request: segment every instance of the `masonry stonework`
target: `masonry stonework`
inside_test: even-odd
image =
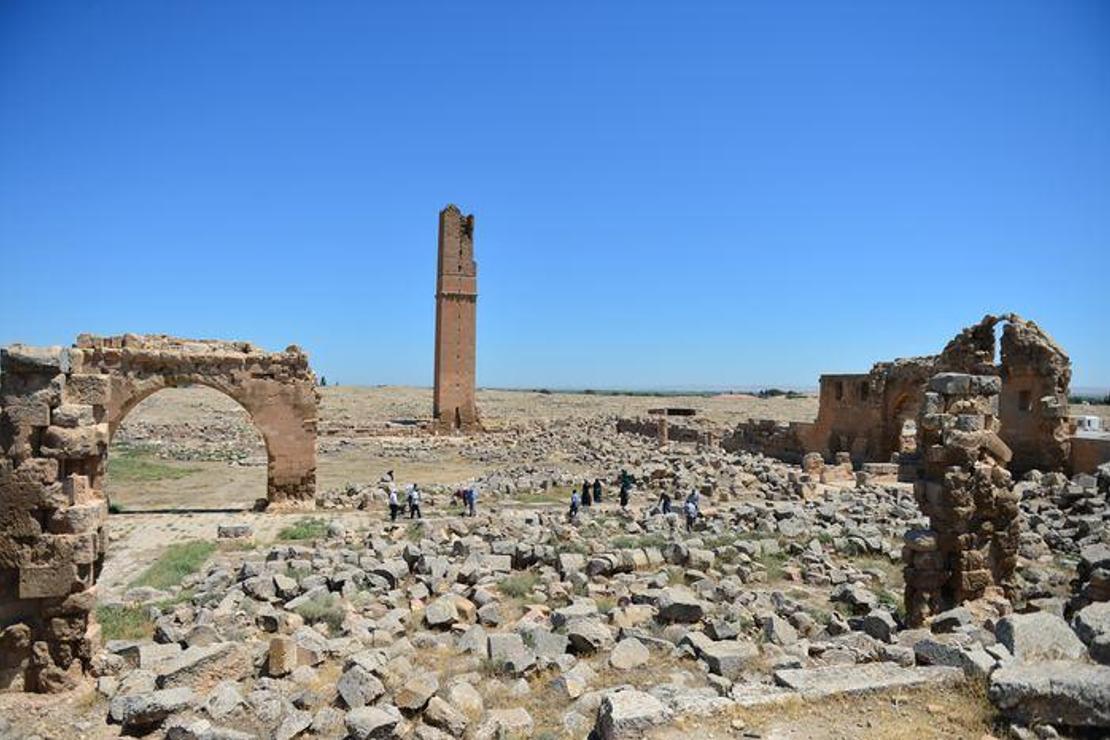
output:
[[[1000,376],[950,372],[936,374],[929,382],[919,417],[922,462],[919,479],[915,483],[915,498],[923,513],[929,517],[929,529],[907,531],[903,553],[907,623],[918,627],[929,616],[990,594],[992,590],[1007,597],[1012,595],[1020,531],[1018,516],[1019,495],[1013,490],[1012,476],[1006,468],[1012,452],[999,436],[998,406],[1002,385]]]
[[[435,368],[433,410],[436,428],[443,430],[473,430],[479,427],[475,398],[477,270],[473,252],[474,216],[462,214],[456,206],[448,205],[439,216],[436,304]]]
[[[0,625],[0,689],[52,692],[67,689],[86,670],[99,640],[99,629],[91,615],[96,600],[95,585],[105,554],[108,502],[104,492],[108,445],[126,414],[142,400],[162,388],[192,384],[206,385],[229,395],[246,409],[266,442],[268,460],[267,502],[273,507],[312,508],[315,494],[316,389],[306,355],[294,346],[281,353],[266,353],[245,342],[192,341],[160,336],[95,337],[83,334],[72,348],[13,345],[0,352]]]
[[[1002,380],[999,402],[1000,437],[1013,449],[1012,471],[1019,475],[1035,468],[1043,471],[1090,470],[1089,461],[1078,468],[1071,455],[1072,433],[1069,425],[1067,397],[1071,374],[1069,357],[1042,328],[1015,314],[990,315],[959,333],[940,354],[876,363],[868,373],[821,375],[818,417],[814,422],[779,423],[765,420],[750,420],[737,426],[725,442],[726,448],[756,451],[796,464],[806,452],[819,452],[827,459],[847,451],[857,466],[867,461],[885,462],[915,454],[917,442],[916,422],[926,384],[935,373],[967,366],[969,359]],[[995,364],[995,329],[1002,325],[1000,362]]]

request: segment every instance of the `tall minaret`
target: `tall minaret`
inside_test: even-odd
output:
[[[448,205],[439,215],[438,253],[436,305],[435,369],[433,413],[438,428],[450,430],[469,430],[479,427],[475,400],[475,386],[477,267],[473,257],[474,215],[463,216],[455,205]]]

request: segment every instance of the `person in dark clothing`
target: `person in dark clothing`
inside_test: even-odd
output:
[[[601,503],[602,495],[602,485],[600,479],[595,478],[592,488],[593,488],[593,500],[595,504]]]
[[[661,513],[665,515],[671,513],[671,498],[669,494],[666,490],[663,490],[660,496],[659,505]]]
[[[630,492],[632,485],[632,479],[626,470],[622,469],[618,478],[620,490],[620,504],[622,508],[626,508],[629,501]]]
[[[422,518],[420,507],[421,501],[421,494],[416,484],[413,484],[409,490],[407,500],[409,508],[409,519]]]
[[[583,483],[581,494],[581,500],[582,506],[587,507],[591,506],[592,503],[591,498],[590,485],[588,480]]]

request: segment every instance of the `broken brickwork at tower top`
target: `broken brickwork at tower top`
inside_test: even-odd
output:
[[[448,205],[439,215],[436,305],[435,367],[433,414],[437,428],[445,430],[470,430],[479,427],[475,398],[477,268],[473,253],[474,216],[462,214],[456,206]]]

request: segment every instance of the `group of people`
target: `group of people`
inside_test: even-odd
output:
[[[478,495],[476,488],[472,487],[456,490],[453,496],[454,500],[458,501],[463,507],[464,516],[476,517],[476,506]]]
[[[602,503],[603,486],[599,478],[595,478],[592,483],[588,479],[584,480],[580,490],[572,488],[568,518],[573,519],[578,515],[580,507],[588,507]],[[619,503],[621,508],[626,508],[629,502],[631,489],[635,482],[634,478],[626,471],[622,469],[618,477],[619,493]]]
[[[409,519],[418,519],[422,518],[421,506],[422,494],[416,483],[410,484],[406,492],[405,503],[401,504],[396,485],[393,470],[388,470],[379,482],[388,489],[388,501],[391,521],[396,521],[397,517],[407,511]]]
[[[573,521],[577,516],[581,507],[588,507],[601,502],[602,486],[600,480],[596,478],[592,484],[587,480],[583,482],[580,493],[577,489],[572,489],[568,519]],[[690,491],[683,503],[683,509],[687,530],[691,531],[700,514],[700,496],[696,489]],[[626,470],[622,470],[617,479],[620,487],[619,500],[622,509],[628,506],[631,489],[635,481]],[[665,515],[672,512],[672,497],[668,491],[663,490],[654,510]]]
[[[409,485],[402,505],[394,480],[393,470],[388,470],[381,482],[387,487],[390,517],[392,522],[407,511],[409,519],[422,519],[421,505],[422,494],[416,482]],[[568,519],[573,520],[578,516],[581,507],[590,507],[602,502],[603,486],[599,478],[595,478],[591,483],[588,479],[584,480],[580,489],[572,489]],[[462,505],[465,516],[476,517],[478,491],[473,487],[455,490],[453,498]],[[687,530],[691,531],[699,515],[699,493],[692,489],[685,499],[683,506]],[[619,491],[619,502],[622,509],[627,507],[635,480],[627,471],[622,469],[618,477]],[[655,507],[656,512],[666,515],[672,512],[672,499],[669,491],[663,490]]]
[[[693,526],[700,514],[700,510],[699,506],[700,498],[699,493],[695,490],[691,490],[687,496],[683,504],[683,512],[685,515],[687,530],[692,530]],[[660,513],[665,515],[672,512],[672,499],[669,491],[663,490],[656,505],[656,510]]]

